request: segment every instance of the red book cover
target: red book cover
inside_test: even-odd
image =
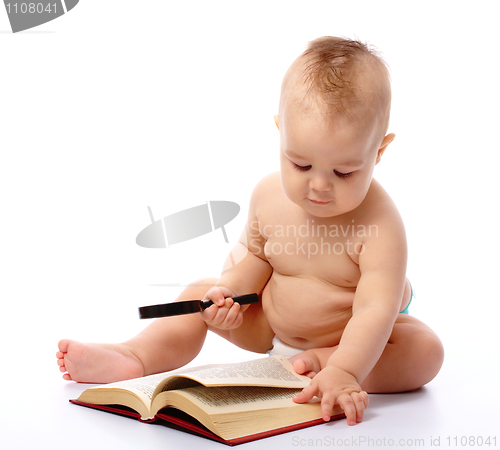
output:
[[[86,403],[75,400],[70,400],[71,403],[137,419],[143,422],[159,424],[208,438],[231,446],[269,437],[325,423],[322,418],[293,425],[228,440],[221,438],[209,430],[189,415],[175,408],[165,408],[159,411],[154,419],[146,421],[142,420],[137,412],[129,408],[118,405],[98,405]],[[331,420],[337,420],[346,417],[343,413],[331,417]]]

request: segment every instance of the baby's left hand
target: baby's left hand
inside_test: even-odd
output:
[[[321,404],[322,408],[322,416],[325,421],[330,421],[332,411],[335,404],[340,405],[346,414],[348,425],[354,425],[361,422],[363,418],[364,411],[367,407],[369,402],[368,394],[361,389],[355,377],[340,368],[333,366],[325,366],[312,380],[310,384],[298,395],[293,400],[297,403],[304,403],[310,400],[315,396],[322,398]]]

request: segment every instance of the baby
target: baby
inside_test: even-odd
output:
[[[390,112],[391,92],[388,70],[382,60],[362,43],[333,37],[324,37],[311,42],[307,50],[292,63],[283,80],[278,116],[274,117],[280,133],[280,172],[269,175],[258,183],[252,194],[246,227],[232,254],[239,256],[240,263],[226,265],[219,279],[199,281],[187,287],[178,299],[211,299],[215,304],[200,314],[158,319],[129,341],[119,344],[84,344],[66,339],[59,342],[58,363],[66,380],[105,383],[176,369],[191,361],[201,349],[208,329],[240,347],[255,352],[286,355],[298,373],[308,375],[312,382],[293,400],[301,404],[316,396],[321,398],[323,419],[327,422],[336,403],[344,409],[349,426],[361,421],[368,402],[368,393],[392,393],[417,389],[434,378],[443,363],[443,348],[437,335],[419,320],[408,315],[408,306],[412,299],[412,289],[406,277],[407,249],[404,226],[396,207],[387,193],[371,175],[395,135],[387,133]],[[244,306],[234,303],[231,296],[260,292],[260,303]]]

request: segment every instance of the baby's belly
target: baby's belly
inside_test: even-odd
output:
[[[352,314],[352,310],[355,288],[335,286],[310,277],[283,276],[275,271],[265,288],[262,297],[263,309],[270,325],[277,336],[284,342],[292,346],[305,349],[338,345],[344,329]]]

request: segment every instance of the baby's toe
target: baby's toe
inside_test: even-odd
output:
[[[309,361],[305,359],[300,358],[292,362],[292,364],[296,373],[309,376],[312,378],[315,374],[313,364]]]
[[[58,348],[61,353],[67,353],[67,351],[71,341],[70,339],[63,339],[58,342]]]
[[[296,359],[289,362],[291,362],[296,373],[301,374],[303,374],[305,370],[306,364],[304,360],[302,359]]]
[[[311,378],[315,376],[321,369],[320,362],[317,356],[314,352],[315,351],[307,350],[302,352],[289,359],[293,366],[295,371],[299,374],[307,375]]]

